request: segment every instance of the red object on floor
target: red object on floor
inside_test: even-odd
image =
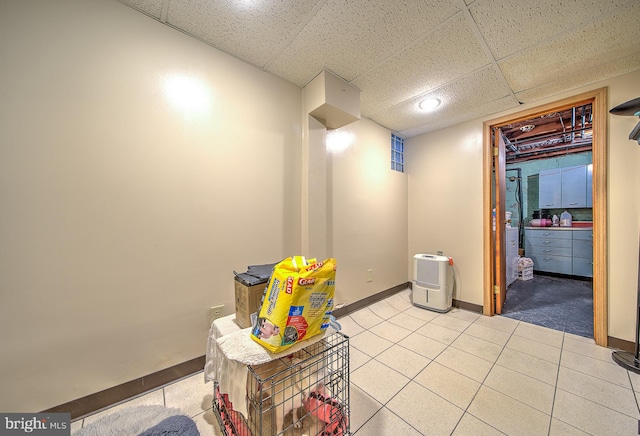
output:
[[[321,421],[326,423],[321,436],[343,436],[346,432],[348,425],[348,419],[343,412],[343,405],[329,397],[325,397],[320,391],[315,391],[310,393],[304,402],[304,406],[306,410]]]

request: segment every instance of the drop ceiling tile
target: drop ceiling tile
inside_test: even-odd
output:
[[[538,87],[519,92],[516,95],[519,101],[523,103],[533,102],[539,100],[584,86],[613,77],[635,71],[640,70],[640,52],[600,65],[584,65],[580,71],[577,71],[570,75],[559,74],[555,80]]]
[[[156,19],[160,19],[161,16],[163,0],[120,0],[121,2],[130,6]]]
[[[390,58],[387,62],[355,80],[353,84],[363,91],[361,95],[362,113],[367,117],[385,108],[436,88],[489,64],[491,61],[482,49],[467,24],[463,14],[459,13],[436,30],[405,50]]]
[[[577,29],[573,33],[559,36],[547,42],[521,52],[498,63],[514,92],[518,92],[537,87],[555,80],[561,75],[568,76],[578,73],[587,66],[593,68],[640,51],[640,32],[638,32],[638,21],[640,17],[640,2],[635,2],[619,10],[615,13]],[[562,54],[555,56],[550,54]]]
[[[421,125],[431,123],[440,119],[457,119],[461,114],[465,114],[476,108],[510,95],[509,91],[493,65],[477,71],[421,96],[402,103],[382,112],[375,114],[372,119],[392,130],[401,131]],[[427,97],[432,97],[440,99],[442,103],[440,108],[432,112],[419,111],[418,102]]]
[[[480,31],[496,59],[500,59],[548,39],[563,32],[625,4],[630,0],[540,0],[525,2],[497,0],[477,0],[469,9]]]
[[[472,120],[485,117],[503,111],[517,107],[519,104],[510,96],[509,96],[482,105],[459,113],[450,118],[439,116],[435,119],[424,122],[414,127],[402,130],[397,133],[406,138],[442,129]]]
[[[508,83],[521,101],[529,103],[615,76],[640,69],[640,0],[550,0],[511,2],[499,0],[397,0],[267,0],[118,0],[162,22],[163,7],[167,24],[299,86],[304,86],[323,69],[329,69],[361,89],[362,115],[406,136],[432,131],[517,106]],[[416,113],[417,96],[441,95],[447,102],[441,110],[430,114]],[[505,83],[476,39],[479,35],[483,36],[498,61]],[[460,11],[466,4],[471,14]],[[460,98],[461,102],[454,104],[452,98]]]
[[[167,16],[167,23],[184,31],[222,50],[248,62],[261,67],[293,38],[312,12],[318,0],[288,0],[273,2],[190,0],[170,0]]]
[[[344,79],[350,81],[377,65],[456,13],[458,9],[454,2],[447,0],[434,0],[427,2],[421,2],[410,0],[398,0],[391,2],[387,0],[328,0],[286,49],[266,66],[266,70],[285,78],[293,83],[303,86],[323,69],[329,69]]]

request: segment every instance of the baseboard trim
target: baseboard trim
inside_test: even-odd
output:
[[[156,389],[162,386],[203,370],[205,364],[206,356],[201,356],[194,359],[142,377],[69,402],[43,411],[41,413],[70,413],[72,421],[134,397]],[[339,309],[334,310],[334,315],[338,317],[347,315],[369,305],[395,294],[409,287],[410,283],[406,282]]]
[[[452,307],[453,307],[469,311],[478,313],[483,314],[483,306],[459,300],[453,299],[452,300]],[[409,286],[412,290],[412,282],[410,282]]]
[[[104,390],[72,401],[43,411],[41,413],[70,413],[72,420],[95,412],[107,407],[155,389],[189,375],[194,374],[204,369],[205,359],[204,355],[188,361],[174,366]]]
[[[408,288],[412,289],[412,282],[405,282],[405,283],[398,285],[350,304],[339,309],[335,309],[333,313],[336,318],[342,317],[375,303]],[[464,301],[453,299],[452,302],[452,306],[458,308],[465,310],[482,314],[483,312],[483,306],[466,302]]]
[[[334,309],[333,314],[337,318],[348,315],[367,306],[389,297],[397,293],[410,287],[410,282],[406,282],[375,294],[347,305],[338,309]]]
[[[452,305],[453,307],[465,310],[482,314],[483,312],[483,306],[459,300],[453,299],[452,301]]]
[[[174,366],[104,390],[43,411],[41,413],[70,413],[72,420],[85,416],[134,397],[156,389],[162,386],[203,370],[206,357],[201,356],[189,361],[178,364]],[[334,315],[338,318],[347,315],[382,300],[411,287],[411,282],[405,282],[335,310]],[[482,313],[482,306],[453,299],[452,305],[457,308]],[[635,344],[609,337],[609,345],[626,351],[633,351]]]
[[[339,309],[334,310],[334,314],[337,318],[348,315],[367,306],[377,302],[408,288],[412,288],[412,282],[407,282],[381,292],[350,304]],[[613,349],[617,349],[630,352],[635,352],[635,343],[609,336],[608,339],[608,348]],[[453,299],[452,304],[453,307],[481,314],[483,314],[483,306],[459,300]]]
[[[635,343],[628,341],[609,336],[608,337],[608,348],[612,349],[616,349],[633,353],[635,353]]]

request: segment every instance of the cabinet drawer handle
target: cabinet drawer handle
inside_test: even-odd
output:
[[[579,204],[577,202],[573,202],[568,204],[573,205]]]
[[[552,234],[549,232],[545,232],[541,234],[544,236],[549,236]]]
[[[542,261],[548,262],[552,260],[551,258],[547,257],[546,257],[542,259],[544,260]]]
[[[550,204],[546,204],[546,206],[551,206],[555,205],[552,203],[548,203]]]
[[[552,241],[545,240],[544,242],[543,240],[543,245],[548,245],[552,243]]]
[[[544,250],[543,249],[543,253],[548,253],[552,252],[552,250],[548,249]]]

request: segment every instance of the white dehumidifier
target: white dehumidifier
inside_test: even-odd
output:
[[[441,313],[448,312],[452,306],[453,280],[453,273],[452,260],[448,257],[440,255],[422,254],[416,254],[414,257],[414,275],[412,283],[412,294],[413,304],[420,307]]]

